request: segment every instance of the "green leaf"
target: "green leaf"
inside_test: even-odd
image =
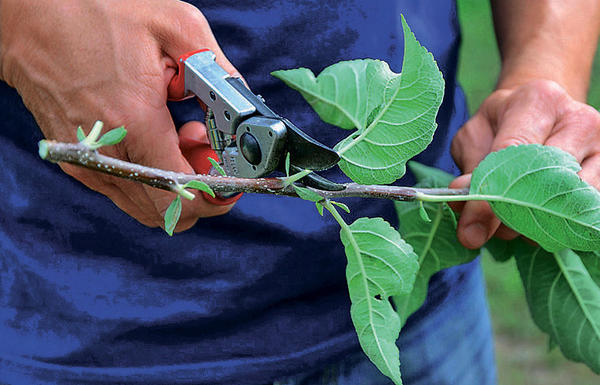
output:
[[[431,220],[427,212],[424,207],[424,205],[422,201],[420,201],[419,204],[419,214],[422,220],[426,222],[431,222]]]
[[[580,179],[577,173],[581,168],[573,156],[555,147],[532,144],[509,147],[488,155],[473,172],[470,194],[481,194],[487,197],[494,212],[503,223],[536,242],[549,251],[555,251],[567,248],[588,251],[600,249],[600,192]]]
[[[90,146],[97,143],[96,142],[101,132],[104,125],[102,121],[96,121],[92,127],[92,128],[90,132],[85,139],[85,143],[89,146]]]
[[[81,142],[85,140],[86,136],[81,126],[78,126],[77,129],[77,138],[79,142]]]
[[[426,298],[428,287],[428,283],[432,275],[443,269],[472,261],[478,254],[478,250],[470,250],[463,247],[458,240],[456,234],[456,222],[453,212],[445,208],[443,204],[425,203],[424,208],[431,219],[430,223],[421,220],[418,213],[420,206],[418,202],[396,202],[396,208],[399,220],[399,231],[403,239],[411,245],[418,256],[420,266],[412,293],[397,295],[393,298],[403,325],[408,317],[422,306]]]
[[[485,243],[482,249],[482,255],[490,257],[494,259],[498,262],[503,262],[507,261],[514,256],[513,245],[514,241],[508,241],[502,240],[498,238],[493,237]]]
[[[450,219],[453,224],[454,228],[457,228],[458,224],[457,215],[448,204],[444,202],[443,204],[443,208],[446,212],[448,215]]]
[[[348,261],[346,274],[351,302],[351,317],[363,350],[380,371],[393,380],[395,384],[402,384],[399,368],[399,352],[395,342],[400,332],[401,322],[399,317],[392,307],[388,297],[411,292],[418,267],[417,258],[411,246],[402,240],[398,232],[381,218],[360,218],[350,225],[343,226],[340,234]]]
[[[104,146],[114,145],[119,143],[126,137],[127,131],[123,126],[112,129],[105,134],[97,141],[96,148]]]
[[[306,169],[289,176],[287,176],[283,181],[283,187],[286,187],[300,180],[312,172],[311,170]]]
[[[550,352],[554,350],[557,346],[557,344],[555,340],[550,337],[548,339],[548,352]]]
[[[182,208],[181,197],[178,195],[171,203],[168,208],[166,212],[164,217],[165,225],[165,230],[171,237],[177,224],[180,217]]]
[[[332,204],[337,206],[343,209],[346,213],[350,213],[350,209],[349,208],[346,204],[340,202],[332,201],[331,202]]]
[[[324,208],[322,204],[318,202],[315,202],[315,205],[317,209],[319,214],[322,216],[323,216],[323,212]]]
[[[210,186],[204,182],[195,180],[186,183],[183,187],[184,189],[187,188],[194,189],[206,192],[208,194],[214,198],[215,197],[215,193],[214,192]]]
[[[222,166],[214,159],[210,157],[208,157],[208,159],[211,164],[218,173],[222,176],[226,176],[226,173]]]
[[[592,278],[596,285],[600,287],[600,251],[593,252],[578,252],[588,272]]]
[[[323,121],[345,129],[364,129],[367,125],[367,119],[372,110],[378,107],[383,101],[383,92],[386,82],[398,75],[391,72],[387,63],[378,60],[364,59],[362,60],[342,61],[327,67],[316,77],[310,69],[302,68],[272,72],[273,76],[283,81],[290,87],[300,92]]]
[[[290,154],[291,153],[287,152],[285,160],[285,168],[286,176],[289,177],[290,169]]]
[[[586,267],[586,263],[597,267],[598,254],[579,253],[566,249],[551,253],[522,242],[516,249],[516,260],[523,283],[532,318],[539,328],[550,335],[551,344],[557,344],[565,356],[571,360],[584,363],[596,373],[600,373],[600,288]]]
[[[431,54],[419,44],[403,19],[405,47],[402,75],[392,72],[386,63],[369,59],[340,62],[327,68],[317,77],[309,70],[304,68],[286,71],[277,71],[272,74],[300,92],[325,122],[347,129],[358,129],[335,146],[341,157],[339,165],[346,175],[358,183],[369,184],[389,184],[404,175],[406,161],[425,149],[431,141],[436,127],[435,118],[443,97],[444,84],[443,79]]]
[[[418,162],[414,161],[410,161],[407,163],[410,170],[413,174],[419,184],[425,184],[433,188],[444,188],[448,186],[455,178],[455,176],[438,168],[427,166]]]
[[[293,187],[296,192],[300,198],[306,200],[314,202],[319,202],[325,199],[320,195],[314,191],[307,188],[293,185]]]

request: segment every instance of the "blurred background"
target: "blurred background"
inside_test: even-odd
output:
[[[548,339],[533,323],[529,314],[521,282],[514,261],[501,264],[495,262],[488,258],[484,258],[483,265],[486,276],[489,302],[494,330],[496,347],[496,358],[500,385],[600,385],[600,378],[584,365],[570,362],[565,359],[557,348],[548,353]],[[466,93],[471,114],[475,112],[480,104],[493,89],[500,69],[500,61],[494,35],[490,6],[488,1],[476,0],[458,0],[458,9],[463,35],[463,42],[460,59],[459,80]],[[600,108],[600,56],[597,51],[588,102],[596,108]]]

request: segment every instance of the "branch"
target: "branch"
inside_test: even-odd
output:
[[[216,192],[224,193],[239,192],[282,195],[298,197],[293,187],[289,186],[284,187],[285,178],[258,178],[254,179],[217,176],[197,174],[193,175],[173,172],[144,166],[105,156],[81,143],[65,143],[48,140],[42,140],[39,144],[39,153],[41,158],[54,163],[65,162],[118,177],[143,183],[162,190],[174,191],[177,186],[195,180],[206,183]],[[354,183],[347,183],[344,190],[336,191],[329,191],[310,188],[324,198],[331,199],[346,197],[376,198],[400,201],[414,201],[418,193],[430,195],[468,195],[468,189],[431,189],[378,185],[362,185]]]

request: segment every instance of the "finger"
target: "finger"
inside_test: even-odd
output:
[[[501,223],[495,216],[487,202],[477,201],[470,201],[468,202],[452,202],[451,207],[456,211],[461,211],[461,215],[458,222],[457,235],[460,242],[466,247],[472,249],[476,249],[482,246],[495,233]],[[457,178],[450,184],[449,188],[462,188],[467,187],[470,183],[472,174],[466,174]]]
[[[553,93],[547,94],[551,92],[533,88],[526,88],[515,91],[503,109],[498,109],[495,118],[496,123],[493,127],[496,131],[496,136],[492,145],[491,151],[497,151],[509,146],[514,145],[537,143],[545,143],[547,138],[549,138],[557,121],[559,113],[556,100],[559,96]]]
[[[184,137],[198,142],[208,144],[209,142],[207,135],[206,127],[203,123],[196,121],[191,121],[186,123],[179,129],[178,134],[180,138]]]
[[[493,236],[503,240],[510,240],[514,239],[519,236],[519,233],[509,228],[503,224],[501,224],[494,234]]]
[[[496,231],[500,225],[500,221],[496,217],[487,202],[479,201],[470,201],[466,203],[459,220],[457,234],[459,241],[466,247],[470,249],[477,249],[487,242]]]
[[[241,77],[239,73],[226,57],[216,40],[206,18],[195,6],[182,2],[178,2],[173,11],[175,17],[167,18],[159,18],[156,22],[154,28],[155,33],[161,44],[163,51],[176,62],[181,55],[200,49],[208,48],[215,54],[217,63],[233,76]]]
[[[451,153],[455,161],[463,173],[471,173],[479,163],[490,151],[494,137],[494,133],[486,116],[484,113],[479,112],[470,119],[460,130],[452,141]]]
[[[137,118],[133,120],[139,128],[131,131],[138,134],[126,137],[124,143],[127,148],[128,155],[132,162],[148,166],[181,173],[193,174],[194,171],[181,152],[177,134],[169,112],[166,106],[161,106],[145,112],[140,112]],[[192,201],[184,200],[178,230],[191,227],[199,217],[219,215],[228,211],[230,207],[212,205],[203,198],[201,194],[196,194],[196,198]],[[174,193],[157,189],[144,185],[145,190],[153,204],[155,212],[162,217],[175,197]]]
[[[450,183],[449,188],[458,189],[464,188],[470,186],[471,174],[467,174],[459,176]],[[454,212],[462,212],[466,202],[462,201],[458,201],[456,202],[448,202],[448,204]]]
[[[589,139],[584,135],[578,135],[576,130],[569,132],[569,130],[562,130],[548,138],[544,144],[549,146],[553,146],[569,153],[574,156],[577,162],[581,163],[592,151],[592,145]]]
[[[585,159],[582,163],[582,169],[579,173],[580,177],[585,181],[596,188],[596,189],[600,190],[600,152],[594,155]]]
[[[600,141],[600,113],[592,107],[578,102],[571,102],[563,110],[558,121],[555,126],[552,134],[545,144],[557,147],[572,154],[580,163],[587,157],[594,152]]]

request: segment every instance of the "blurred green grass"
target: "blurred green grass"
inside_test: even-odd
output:
[[[483,264],[487,282],[488,297],[495,337],[499,385],[561,385],[565,384],[582,385],[600,384],[600,378],[583,365],[570,362],[564,358],[557,348],[548,353],[548,344],[546,336],[534,326],[528,311],[521,282],[514,261],[500,264],[485,258]],[[480,0],[457,0],[463,37],[458,78],[466,93],[470,112],[474,113],[485,98],[493,90],[500,68],[500,61],[494,35],[489,2]],[[596,54],[588,102],[596,108],[600,107],[600,54]]]

